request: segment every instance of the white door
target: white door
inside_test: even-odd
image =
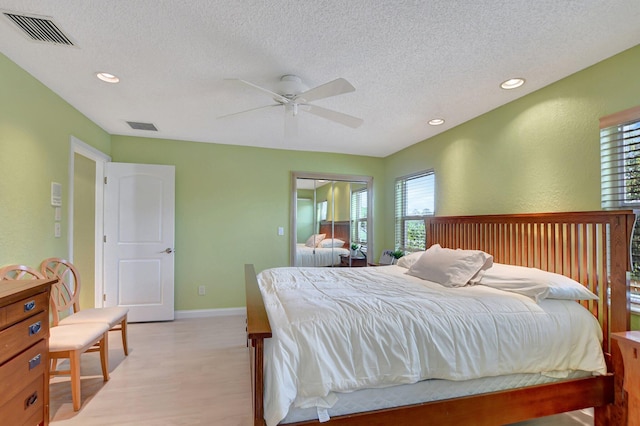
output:
[[[104,306],[119,306],[129,308],[128,321],[133,322],[174,320],[174,252],[175,166],[118,163],[108,162],[106,166],[104,217],[105,224],[104,261]]]

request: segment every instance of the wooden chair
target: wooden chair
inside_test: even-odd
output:
[[[56,277],[61,284],[58,289],[52,289],[53,317],[53,325],[67,325],[99,322],[108,324],[110,331],[121,331],[124,354],[128,355],[127,321],[128,309],[121,307],[111,307],[80,309],[79,297],[81,288],[80,276],[76,267],[68,261],[60,258],[49,258],[42,261],[40,267],[41,272],[48,277]]]
[[[71,376],[72,403],[74,411],[78,411],[81,407],[80,364],[80,355],[95,348],[100,352],[101,365],[104,381],[109,381],[108,362],[108,325],[103,323],[89,323],[85,324],[74,324],[62,326],[52,326],[49,330],[49,341],[50,376],[65,374]],[[23,265],[8,265],[0,269],[0,280],[31,279],[42,279],[46,278],[38,271]],[[57,359],[69,359],[70,370],[57,370]],[[57,282],[52,289],[52,295],[54,290],[58,292],[61,284]]]

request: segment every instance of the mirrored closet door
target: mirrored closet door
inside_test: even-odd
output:
[[[300,172],[292,172],[291,249],[291,266],[331,267],[340,266],[367,266],[369,253],[373,262],[373,219],[372,215],[373,205],[373,177]]]

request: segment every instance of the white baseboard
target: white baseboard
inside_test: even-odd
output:
[[[197,318],[214,317],[225,316],[242,315],[246,315],[246,308],[242,307],[237,308],[225,308],[211,309],[189,310],[185,310],[175,311],[175,319]]]

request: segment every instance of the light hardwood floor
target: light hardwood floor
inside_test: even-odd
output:
[[[129,357],[124,357],[119,333],[110,333],[109,348],[111,380],[103,383],[98,355],[94,353],[82,355],[82,406],[80,412],[73,412],[69,380],[63,377],[57,377],[51,381],[51,426],[127,426],[142,425],[165,426],[199,425],[218,426],[250,426],[250,386],[247,351],[244,336],[245,316],[220,317],[176,320],[172,322],[129,324]],[[576,412],[518,423],[518,426],[583,426],[594,425],[590,412]]]

